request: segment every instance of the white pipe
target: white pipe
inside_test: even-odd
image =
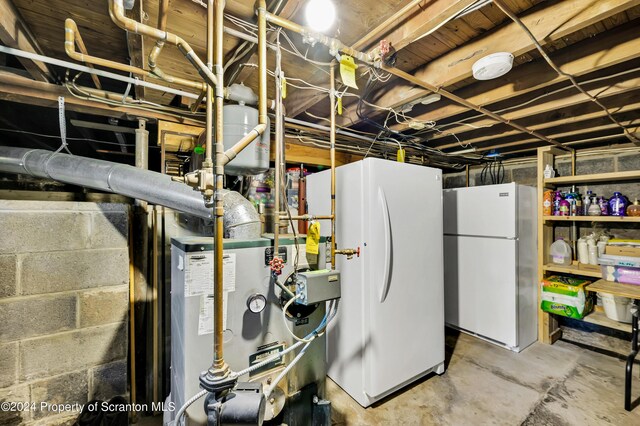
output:
[[[145,81],[135,78],[124,76],[110,72],[96,69],[49,57],[4,46],[0,46],[0,52],[16,56],[46,63],[95,75],[131,84],[135,86],[140,86],[193,99],[198,99],[199,95],[165,86]]]

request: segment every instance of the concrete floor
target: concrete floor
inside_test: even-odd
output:
[[[516,354],[465,334],[448,331],[446,342],[448,369],[442,376],[429,376],[367,409],[362,408],[333,382],[328,380],[328,398],[333,404],[333,423],[337,425],[483,425],[487,424],[510,425],[640,425],[640,406],[629,414],[623,408],[624,361],[581,348],[572,344],[560,341],[551,346],[537,343],[520,353]],[[636,372],[634,379],[635,395],[640,396],[640,381]]]

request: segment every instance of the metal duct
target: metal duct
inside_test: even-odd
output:
[[[261,224],[260,217],[256,209],[252,203],[237,192],[233,191],[223,190],[224,216],[224,237],[234,239],[252,239],[259,238],[261,233]]]
[[[43,150],[0,146],[0,171],[51,179],[65,183],[87,187],[143,200],[204,218],[212,219],[212,208],[205,206],[202,195],[185,184],[172,181],[170,176],[151,171],[143,170],[127,165]]]

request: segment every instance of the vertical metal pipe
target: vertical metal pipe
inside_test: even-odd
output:
[[[215,190],[214,197],[215,205],[214,286],[214,358],[213,367],[221,377],[226,375],[228,368],[224,360],[223,341],[223,263],[223,240],[224,228],[223,185],[224,173],[223,118],[223,15],[225,5],[225,0],[208,0],[208,42],[213,41],[213,30],[215,26],[215,45],[208,48],[208,60],[213,61],[213,53],[215,53],[215,72],[218,83],[215,93],[215,129],[216,135],[215,154]],[[211,98],[211,89],[207,99]],[[212,52],[211,47],[215,47]]]
[[[146,129],[146,119],[138,119],[138,127],[135,131],[135,166],[144,170],[148,170],[148,139],[149,133]]]
[[[274,256],[278,256],[280,225],[281,223],[280,214],[283,213],[282,208],[283,203],[281,197],[282,192],[283,152],[282,148],[283,122],[282,118],[281,65],[281,51],[278,43],[276,53],[276,58],[275,81],[276,88],[275,122],[275,139],[274,143],[275,151],[275,201],[274,224]]]
[[[331,239],[331,268],[335,269],[336,242],[335,235],[335,209],[336,187],[336,170],[335,157],[336,153],[335,146],[336,131],[335,92],[335,61],[332,60],[330,68],[330,121],[330,152],[331,174]]]

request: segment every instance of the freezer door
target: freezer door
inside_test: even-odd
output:
[[[517,346],[517,290],[516,265],[518,240],[458,236],[445,236],[445,293],[446,319],[447,323],[507,345],[513,347]]]
[[[444,328],[441,175],[440,170],[374,159],[365,165],[364,176],[367,205],[365,209],[365,236],[363,252],[365,259],[365,297],[368,303],[364,304],[365,354],[364,389],[369,398],[375,399],[423,374],[444,360]]]
[[[517,187],[516,183],[444,190],[444,233],[450,235],[486,236],[491,237],[517,238]]]

